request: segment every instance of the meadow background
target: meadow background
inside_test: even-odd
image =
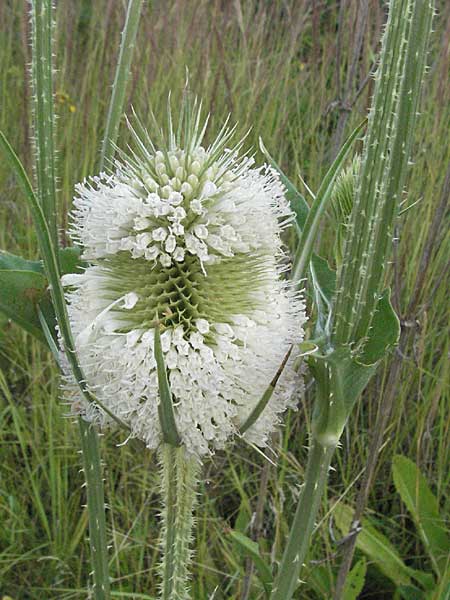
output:
[[[290,178],[301,187],[299,172],[314,191],[345,135],[366,113],[373,85],[370,76],[386,14],[386,4],[377,0],[336,2],[313,0],[154,0],[146,5],[138,36],[129,88],[129,102],[145,122],[150,104],[157,116],[164,114],[168,90],[172,90],[173,106],[178,106],[188,67],[191,87],[212,114],[210,131],[215,132],[229,112],[241,135],[251,128],[248,140],[257,149],[259,136]],[[400,347],[378,371],[352,415],[336,457],[313,546],[307,584],[294,597],[301,599],[327,599],[343,555],[333,538],[342,535],[332,522],[332,509],[339,501],[353,504],[369,454],[368,447],[383,394],[391,393],[393,404],[368,501],[368,513],[411,568],[432,569],[410,517],[395,490],[392,479],[392,457],[399,453],[412,459],[427,478],[446,515],[449,507],[449,401],[448,266],[450,239],[445,201],[449,186],[450,58],[450,3],[441,0],[435,26],[407,188],[406,204],[418,203],[399,218],[394,256],[388,276],[403,328]],[[85,599],[89,565],[89,547],[78,429],[65,415],[66,408],[60,399],[56,366],[42,345],[3,319],[0,325],[0,594],[14,599]],[[283,429],[273,438],[277,467],[240,442],[206,462],[197,515],[193,599],[206,600],[219,585],[214,599],[263,598],[257,578],[246,592],[249,568],[227,532],[231,527],[256,538],[269,560],[280,557],[304,473],[312,388],[308,389],[303,405],[287,416]],[[126,2],[110,0],[61,0],[56,3],[56,92],[60,225],[64,241],[74,184],[96,171]],[[106,433],[102,438],[110,542],[114,597],[150,599],[156,592],[159,505],[156,458],[151,452],[137,452],[116,433]],[[0,126],[30,170],[31,158],[28,79],[29,27],[25,0],[0,1]],[[0,248],[36,259],[37,242],[25,203],[7,166],[0,160]],[[361,599],[393,598],[393,584],[371,563]],[[324,222],[318,246],[322,255],[332,257],[334,227],[331,219]],[[368,11],[366,27],[360,27],[364,6]]]

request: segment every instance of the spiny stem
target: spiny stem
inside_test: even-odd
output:
[[[383,284],[383,279],[392,238],[393,229],[401,198],[412,140],[426,58],[434,6],[427,0],[396,0],[391,2],[387,30],[392,34],[384,36],[381,63],[377,72],[374,104],[371,110],[353,211],[349,227],[349,235],[345,247],[345,257],[339,277],[338,292],[335,309],[335,342],[355,344],[364,340],[368,333]]]
[[[295,517],[290,529],[290,534],[276,578],[270,600],[287,600],[291,598],[298,584],[299,574],[305,560],[311,536],[323,493],[330,464],[335,448],[331,447],[326,448],[314,440],[310,448],[305,482],[296,511]]]
[[[188,456],[184,448],[163,444],[159,454],[161,469],[161,487],[163,502],[162,519],[163,523],[161,541],[161,547],[163,555],[160,567],[162,580],[161,585],[161,600],[188,600],[190,596],[188,587],[189,569],[192,554],[189,547],[191,540],[194,521],[193,510],[195,503],[197,478],[199,469],[199,464],[197,459]]]
[[[53,8],[51,0],[33,0],[30,5],[31,23],[32,59],[31,68],[33,124],[34,128],[35,158],[35,168],[39,201],[47,221],[52,241],[55,247],[57,246],[56,189],[55,149],[54,142],[54,128],[55,118],[54,114],[52,48],[53,20]]]
[[[93,587],[95,600],[108,600],[110,596],[110,583],[108,571],[107,539],[106,530],[104,494],[98,435],[93,426],[80,418],[79,423],[83,457],[84,471],[86,483],[89,524],[89,532],[94,582]]]

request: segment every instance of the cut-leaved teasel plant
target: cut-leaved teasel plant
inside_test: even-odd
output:
[[[120,151],[110,170],[77,185],[70,233],[75,243],[81,246],[84,272],[63,276],[75,348],[94,402],[80,396],[69,369],[66,377],[74,413],[101,427],[115,425],[112,415],[128,425],[131,437],[137,437],[151,449],[160,448],[163,486],[162,598],[187,598],[190,528],[196,474],[201,458],[222,447],[237,433],[252,443],[263,446],[288,405],[294,407],[302,387],[296,359],[299,352],[290,352],[303,341],[304,307],[300,294],[282,274],[288,269],[280,233],[294,219],[276,171],[269,167],[255,168],[253,159],[242,153],[242,140],[227,148],[235,131],[225,125],[210,145],[202,145],[208,121],[202,122],[201,106],[187,94],[176,124],[169,103],[166,128],[159,128],[153,118],[153,131],[149,134],[135,115],[129,126],[131,137],[129,152]]]
[[[317,320],[316,333],[318,350],[308,360],[316,382],[316,390],[308,464],[304,484],[290,534],[272,591],[271,600],[289,600],[293,596],[306,555],[326,480],[330,462],[353,406],[375,371],[377,364],[398,339],[399,323],[390,303],[384,279],[395,222],[403,190],[420,94],[434,5],[428,1],[391,0],[388,20],[383,38],[380,62],[375,77],[375,89],[360,166],[354,169],[356,182],[353,206],[349,217],[345,215],[345,239],[342,262],[338,260],[336,291],[326,302],[316,303],[319,310],[329,309],[329,314]],[[298,264],[303,267],[293,271],[296,277],[303,276],[309,263],[304,256],[305,248],[302,242],[309,232],[304,230],[300,239]],[[313,286],[318,287],[313,260],[311,266]],[[318,193],[315,203],[321,200]]]

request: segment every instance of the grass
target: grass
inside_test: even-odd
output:
[[[186,2],[175,0],[167,4],[158,0],[146,7],[132,67],[129,102],[144,119],[151,105],[156,115],[164,114],[166,93],[171,89],[174,107],[181,95],[188,66],[191,87],[212,113],[211,132],[230,112],[242,135],[251,126],[248,143],[257,147],[258,135],[294,182],[299,172],[315,190],[329,163],[333,135],[338,121],[336,70],[338,6],[333,2],[312,3],[308,0],[277,2]],[[64,416],[65,408],[59,398],[57,370],[46,350],[15,327],[5,323],[0,335],[0,593],[17,600],[50,598],[85,599],[89,567],[86,514],[77,426]],[[412,458],[428,478],[442,506],[448,512],[449,466],[448,375],[448,261],[450,238],[443,227],[437,232],[415,308],[403,327],[409,332],[402,358],[395,402],[368,502],[369,511],[408,564],[416,568],[430,568],[406,511],[394,490],[391,473],[391,457],[397,452]],[[297,413],[291,413],[273,443],[278,456],[276,468],[242,443],[216,456],[205,465],[197,523],[197,541],[193,581],[193,599],[208,599],[217,586],[216,599],[242,599],[245,561],[226,532],[231,527],[247,533],[262,490],[267,494],[260,531],[261,548],[271,560],[280,559],[305,467],[309,401],[308,395]],[[57,15],[56,62],[61,229],[65,230],[74,184],[93,172],[98,159],[124,12],[122,2],[58,2]],[[445,125],[450,119],[450,89],[445,83],[449,65],[449,4],[441,2],[434,37],[408,184],[407,204],[421,201],[398,220],[399,240],[389,278],[400,314],[405,314],[413,292],[422,254],[440,196],[450,155]],[[102,439],[105,474],[114,597],[150,598],[156,595],[155,566],[157,562],[159,505],[156,456],[146,453],[138,456],[118,433],[106,433]],[[329,534],[330,510],[338,498],[353,502],[367,457],[369,437],[391,366],[382,365],[349,422],[341,449],[337,454],[311,557],[316,560],[298,598],[328,598],[323,582],[334,577],[340,564],[339,552]],[[30,161],[28,100],[26,86],[29,57],[26,3],[19,0],[0,4],[0,126],[29,167]],[[35,258],[36,242],[24,201],[4,163],[0,163],[0,248]],[[384,16],[378,2],[369,2],[369,25],[358,67],[361,82],[372,65]],[[361,598],[393,598],[393,588],[372,565]],[[346,11],[339,76],[344,77],[353,37],[353,6]],[[347,130],[360,121],[370,101],[370,81],[352,109]],[[334,234],[331,219],[320,232],[321,253],[330,257]],[[264,598],[257,578],[253,578],[250,600]]]

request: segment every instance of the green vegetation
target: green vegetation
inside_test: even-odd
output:
[[[349,545],[334,538],[352,517],[349,507],[357,503],[363,468],[373,459],[368,444],[378,437],[380,449],[367,499],[370,527],[364,535],[389,537],[392,563],[381,568],[358,537],[355,564],[348,578],[343,598],[414,598],[410,576],[428,591],[436,580],[445,598],[448,566],[442,552],[445,540],[439,515],[448,514],[449,463],[448,382],[448,259],[450,238],[444,224],[450,181],[446,123],[450,116],[450,91],[447,84],[449,32],[443,30],[450,14],[450,7],[441,1],[417,127],[404,207],[418,203],[398,218],[395,236],[401,240],[386,278],[403,325],[398,352],[377,373],[350,418],[335,458],[312,549],[302,576],[307,582],[293,597],[332,599],[337,573]],[[258,137],[291,180],[301,189],[300,175],[315,192],[331,162],[344,118],[349,132],[366,114],[373,83],[363,85],[377,51],[384,14],[376,2],[369,2],[368,25],[354,79],[349,82],[358,35],[354,5],[341,13],[333,3],[288,2],[223,2],[193,3],[177,0],[147,4],[138,36],[132,68],[129,102],[144,119],[151,107],[159,119],[165,114],[167,91],[172,90],[173,106],[179,105],[188,66],[191,87],[212,113],[212,130],[230,112],[242,135],[251,127],[247,142],[257,148]],[[0,516],[0,593],[14,599],[85,598],[89,569],[88,521],[77,424],[63,417],[66,409],[59,399],[57,368],[42,344],[4,320],[0,332]],[[265,564],[280,560],[298,498],[298,482],[304,479],[312,397],[308,394],[299,411],[288,416],[285,425],[265,457],[242,443],[214,456],[204,467],[197,515],[192,598],[263,599],[268,584]],[[93,173],[98,160],[125,13],[121,3],[80,1],[57,3],[55,92],[56,96],[60,231],[66,229],[74,183]],[[156,594],[160,528],[156,454],[141,452],[124,444],[126,432],[101,436],[107,505],[107,531],[114,598],[150,598]],[[0,5],[0,127],[25,162],[33,155],[29,147],[28,46],[29,27],[25,2],[17,1]],[[36,237],[22,192],[4,161],[0,162],[0,247],[34,260],[38,255]],[[335,242],[335,220],[331,213],[320,234],[320,245],[328,257]],[[36,292],[41,293],[42,272],[32,263],[27,263],[38,281]],[[422,497],[431,505],[425,513],[419,503]],[[336,83],[344,82],[343,102]],[[259,542],[259,550],[245,535]]]

